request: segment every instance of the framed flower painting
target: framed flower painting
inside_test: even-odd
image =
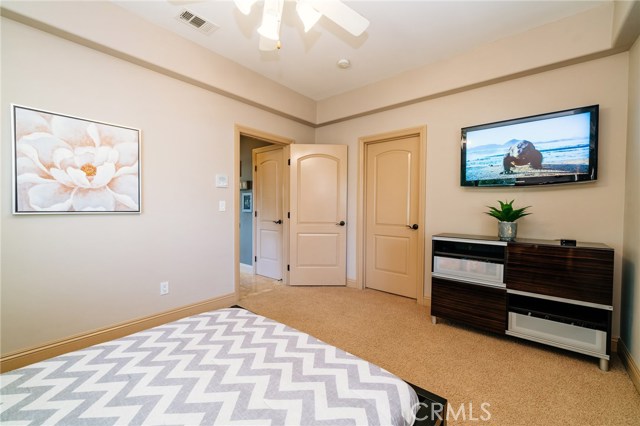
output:
[[[13,214],[66,213],[141,213],[140,157],[140,130],[16,105],[12,105],[13,155]]]

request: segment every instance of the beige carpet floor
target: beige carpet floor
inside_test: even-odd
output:
[[[281,285],[270,291],[252,294],[238,302],[241,306],[296,328],[380,366],[402,378],[448,399],[450,406],[449,425],[503,425],[507,426],[530,425],[640,425],[640,397],[617,356],[612,359],[610,372],[600,371],[597,359],[504,336],[493,335],[450,323],[432,324],[427,311],[412,300],[371,290],[317,287],[292,287]]]

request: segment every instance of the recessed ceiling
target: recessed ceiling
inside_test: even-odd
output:
[[[536,1],[345,1],[343,2],[369,20],[370,24],[365,33],[357,38],[323,16],[307,34],[295,11],[295,2],[289,0],[285,2],[281,32],[281,49],[268,52],[258,50],[259,38],[257,31],[262,13],[262,1],[256,3],[248,17],[239,12],[232,0],[179,1],[153,0],[149,1],[113,1],[118,5],[146,19],[314,100],[320,100],[370,84],[422,66],[449,58],[487,43],[519,33],[597,7],[612,0],[584,1],[564,0]],[[183,22],[177,17],[186,10],[211,24],[213,29],[206,33]],[[343,58],[348,59],[352,65],[345,70],[336,65]]]

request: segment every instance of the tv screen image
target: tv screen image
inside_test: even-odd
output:
[[[594,105],[481,125],[462,128],[461,186],[499,186],[532,185],[592,181],[597,179],[598,105]]]

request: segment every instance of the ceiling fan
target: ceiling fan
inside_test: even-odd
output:
[[[361,35],[369,25],[369,21],[339,0],[295,0],[296,11],[304,26],[305,33],[309,31],[323,15],[356,37]],[[285,3],[294,3],[290,0],[264,0],[261,24],[257,30],[260,36],[259,49],[265,51],[280,49],[280,27]],[[249,15],[253,6],[259,0],[233,0],[236,6],[243,15]],[[170,3],[177,4],[195,3],[203,0],[169,0]]]

